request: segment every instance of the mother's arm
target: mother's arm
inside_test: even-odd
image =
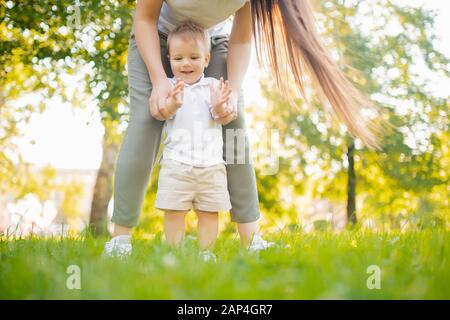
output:
[[[137,4],[134,24],[136,41],[139,52],[146,65],[152,84],[153,89],[149,101],[151,115],[158,120],[163,120],[168,118],[172,115],[165,106],[165,100],[171,91],[172,87],[164,70],[161,59],[160,42],[157,25],[163,0],[139,0]]]
[[[216,120],[222,124],[227,124],[237,117],[237,102],[241,86],[246,72],[250,62],[252,42],[252,23],[250,2],[248,2],[235,13],[233,24],[230,36],[228,53],[227,58],[227,67],[228,79],[233,92],[231,100],[233,107],[233,111]]]

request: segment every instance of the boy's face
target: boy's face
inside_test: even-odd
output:
[[[207,50],[206,45],[200,39],[190,39],[186,40],[181,37],[174,36],[171,40],[169,58],[172,71],[175,77],[182,80],[188,84],[193,84],[197,82],[208,65],[210,58],[210,54]]]

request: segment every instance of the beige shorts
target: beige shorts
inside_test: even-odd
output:
[[[227,177],[225,164],[219,164],[207,167],[197,167],[169,159],[162,159],[161,166],[158,182],[158,187],[155,204],[155,207],[162,210],[189,210],[193,208],[196,210],[212,212],[223,211],[227,211],[231,209],[231,205],[227,185]]]

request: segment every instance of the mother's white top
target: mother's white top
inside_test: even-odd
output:
[[[186,20],[191,20],[200,24],[208,29],[210,36],[214,36],[226,34],[228,33],[229,27],[227,19],[243,6],[248,0],[165,0],[163,3],[158,23],[158,29],[163,33],[168,34],[172,30],[180,23]]]

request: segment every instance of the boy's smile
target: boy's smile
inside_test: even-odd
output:
[[[210,60],[210,53],[207,51],[206,46],[201,40],[193,39],[188,39],[178,36],[176,36],[171,39],[169,57],[171,68],[175,78],[183,80],[185,83],[190,85],[196,83],[201,77]]]

